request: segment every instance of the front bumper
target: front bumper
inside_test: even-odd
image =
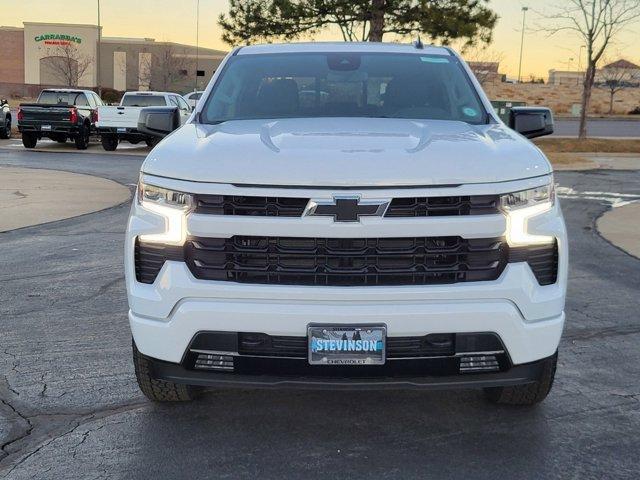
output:
[[[215,289],[221,296],[217,298],[184,298],[178,301],[167,318],[151,318],[129,311],[129,318],[133,336],[140,352],[157,359],[177,363],[181,361],[193,337],[201,331],[232,331],[257,332],[275,335],[305,336],[308,323],[357,324],[386,324],[388,336],[419,336],[431,333],[493,332],[499,336],[514,364],[526,363],[553,355],[559,343],[565,319],[563,311],[553,316],[535,321],[527,321],[513,301],[499,298],[501,287],[487,281],[483,289],[476,285],[471,289],[450,287],[437,292],[430,288],[401,288],[370,287],[363,290],[378,290],[378,299],[372,291],[357,300],[350,300],[340,293],[341,287],[319,289],[325,293],[314,300],[297,300],[295,289],[291,289],[289,298],[270,298],[278,288],[253,289],[255,296],[233,297],[233,286],[222,285]],[[515,285],[536,282],[526,264],[509,265],[500,281]],[[184,265],[173,261],[164,266],[165,284],[172,291],[171,285],[180,285],[190,274]],[[473,300],[474,294],[486,297]],[[198,283],[211,283],[205,281],[189,280]],[[280,296],[287,295],[281,288]],[[154,286],[144,285],[152,291]],[[313,293],[311,287],[306,294]],[[454,290],[447,295],[446,290]]]
[[[190,370],[179,364],[167,362],[147,357],[151,365],[151,374],[154,378],[171,382],[205,387],[252,388],[283,388],[349,390],[406,389],[457,389],[481,388],[527,384],[538,380],[547,363],[554,361],[554,354],[549,357],[525,364],[514,366],[504,371],[487,373],[443,375],[436,375],[440,370],[436,367],[433,375],[409,376],[396,377],[386,376],[366,378],[345,378],[297,375],[248,375]]]

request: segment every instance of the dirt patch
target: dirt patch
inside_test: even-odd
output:
[[[572,170],[596,168],[597,164],[592,160],[580,154],[561,152],[545,152],[547,157],[553,165],[554,169],[561,170]]]
[[[554,153],[640,153],[640,139],[605,139],[597,138],[581,140],[576,138],[545,138],[534,140],[534,143],[548,155]]]

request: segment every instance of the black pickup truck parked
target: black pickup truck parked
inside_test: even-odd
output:
[[[0,139],[7,139],[11,137],[11,119],[12,121],[11,113],[7,99],[0,99]]]
[[[61,89],[46,89],[41,92],[36,103],[25,103],[20,105],[17,114],[18,128],[22,135],[23,145],[27,148],[34,148],[40,138],[49,138],[63,144],[69,139],[74,140],[77,149],[87,149],[90,136],[95,130],[95,122],[97,118],[97,107],[104,104],[97,94],[89,90]]]

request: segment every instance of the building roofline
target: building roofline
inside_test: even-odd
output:
[[[98,27],[98,25],[94,24],[83,24],[69,23],[47,22],[23,22],[24,26],[30,25],[45,26],[49,26],[72,27],[86,27],[98,29],[98,28],[102,29],[102,26]]]
[[[187,44],[167,41],[155,41],[155,39],[144,38],[110,37],[101,37],[101,43],[116,44],[120,43],[123,44],[139,45],[160,46],[170,46],[186,48],[196,48],[196,46]],[[216,55],[226,56],[229,52],[220,50],[199,46],[199,51]]]

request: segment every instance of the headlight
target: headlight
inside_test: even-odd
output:
[[[190,208],[193,202],[193,197],[189,194],[146,184],[139,180],[138,189],[138,202],[144,205],[150,203],[176,208],[186,209]]]
[[[544,204],[550,209],[555,200],[555,191],[553,183],[553,178],[551,178],[551,182],[549,184],[531,189],[521,191],[502,195],[500,199],[501,207],[506,211],[511,211],[522,208],[526,208],[537,205]]]
[[[527,223],[530,218],[543,213],[549,210],[553,207],[555,200],[555,192],[552,176],[548,184],[535,188],[507,194],[500,196],[501,209],[507,214],[507,239],[510,246],[551,243],[555,238],[551,236],[530,234],[527,230]]]
[[[140,235],[140,239],[144,241],[155,242],[176,245],[182,245],[186,237],[186,216],[193,206],[193,196],[189,194],[146,184],[139,180],[137,200],[141,207],[158,215],[163,217],[165,221],[165,227],[164,232],[158,233]]]

